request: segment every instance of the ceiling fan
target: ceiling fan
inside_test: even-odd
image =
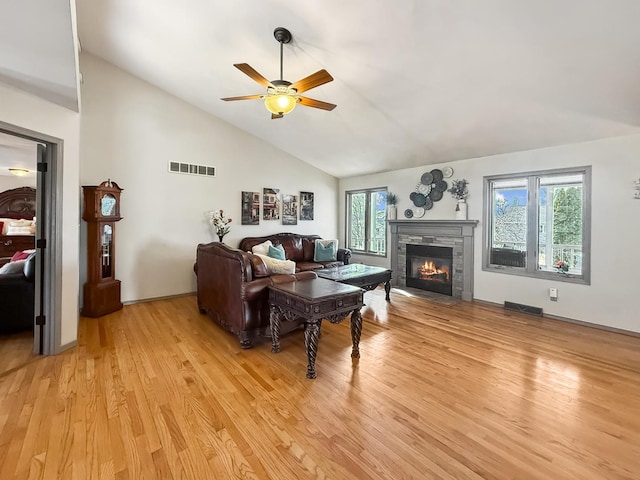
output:
[[[274,37],[280,44],[280,80],[269,81],[249,65],[245,63],[233,65],[259,84],[267,89],[266,94],[221,98],[224,101],[229,101],[259,99],[264,99],[265,106],[272,114],[271,119],[281,118],[292,111],[298,103],[305,106],[331,111],[337,105],[302,96],[299,94],[332,81],[333,77],[324,69],[318,71],[294,83],[287,81],[283,79],[283,45],[291,41],[293,35],[285,28],[279,27],[274,30]]]

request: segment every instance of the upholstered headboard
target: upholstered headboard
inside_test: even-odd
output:
[[[27,219],[32,220],[36,214],[36,189],[29,187],[21,187],[5,191],[0,194],[0,218]]]

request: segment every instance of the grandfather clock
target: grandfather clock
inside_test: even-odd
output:
[[[87,223],[87,281],[83,288],[83,301],[82,316],[97,317],[122,309],[121,296],[121,282],[115,278],[115,222],[121,220],[120,213],[120,194],[123,189],[109,179],[97,186],[83,186],[84,199],[83,218]]]

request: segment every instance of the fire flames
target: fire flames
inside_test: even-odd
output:
[[[420,280],[430,280],[435,281],[448,282],[449,274],[448,270],[437,267],[434,262],[430,260],[426,260],[423,266],[418,267],[419,274]]]

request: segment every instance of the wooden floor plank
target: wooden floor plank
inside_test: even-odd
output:
[[[22,367],[28,363],[38,358],[34,353],[34,335],[32,330],[11,333],[6,333],[0,334],[0,376],[9,373],[18,368]]]
[[[640,466],[640,338],[527,315],[472,301],[447,306],[392,291],[390,304],[384,300],[384,289],[366,293],[360,359],[350,358],[351,342],[349,323],[323,325],[314,380],[307,379],[303,332],[299,329],[281,338],[282,352],[271,354],[269,339],[258,339],[253,349],[241,350],[237,340],[199,313],[193,296],[127,306],[121,311],[96,319],[80,319],[77,347],[54,357],[35,358],[0,377],[0,479],[185,479],[216,478],[259,479],[305,478],[360,479],[417,478],[444,479],[637,479]],[[0,359],[11,347],[0,344]]]

